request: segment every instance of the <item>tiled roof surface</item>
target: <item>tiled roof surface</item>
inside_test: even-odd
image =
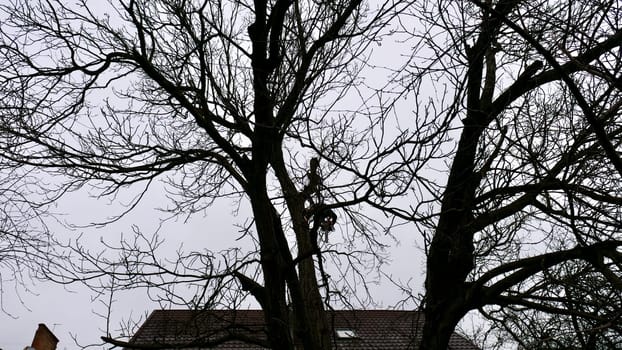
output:
[[[263,312],[259,310],[211,310],[203,311],[181,310],[154,310],[130,341],[137,345],[166,346],[172,348],[177,346],[190,347],[196,349],[244,349],[249,350],[266,349],[260,345],[229,339],[235,335],[266,342],[266,336],[264,327]],[[335,349],[345,350],[399,349],[416,349],[423,323],[422,313],[410,311],[375,310],[338,310],[328,314],[334,330],[350,330],[355,332],[355,338],[341,338],[334,336]],[[474,350],[478,349],[471,342],[455,333],[450,340],[450,350]],[[215,344],[218,339],[227,339],[227,341]]]

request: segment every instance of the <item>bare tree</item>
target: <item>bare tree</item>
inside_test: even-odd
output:
[[[392,169],[388,156],[405,143],[403,138],[377,144],[365,126],[360,133],[351,132],[354,121],[378,123],[370,114],[359,117],[351,110],[337,114],[332,106],[356,87],[369,45],[380,38],[380,29],[405,5],[388,2],[370,6],[358,0],[330,1],[203,1],[181,0],[155,1],[129,0],[98,4],[84,0],[71,5],[63,1],[12,1],[1,5],[0,50],[0,87],[3,113],[0,125],[1,161],[45,170],[58,187],[38,183],[40,190],[55,198],[80,189],[88,189],[95,196],[113,198],[129,187],[143,186],[126,211],[101,223],[112,222],[131,210],[158,180],[162,180],[174,206],[166,208],[172,215],[191,215],[208,208],[219,198],[230,197],[249,202],[253,222],[243,230],[254,237],[258,251],[249,253],[228,250],[219,261],[216,253],[204,252],[182,256],[169,267],[156,255],[158,240],[137,232],[135,241],[122,241],[120,246],[109,246],[107,252],[119,251],[120,260],[90,251],[79,243],[71,247],[80,261],[72,267],[47,272],[47,276],[65,284],[79,280],[110,291],[144,285],[166,289],[174,282],[194,283],[198,287],[196,304],[226,300],[221,291],[249,292],[264,309],[270,347],[290,350],[298,343],[305,349],[330,349],[330,331],[321,290],[329,301],[332,296],[328,278],[321,265],[326,248],[321,249],[317,237],[334,229],[338,218],[353,224],[349,239],[359,238],[371,246],[372,253],[378,248],[368,219],[351,208],[374,196],[377,168]],[[336,177],[340,163],[356,164],[368,177],[351,179]],[[108,276],[111,284],[97,285]],[[163,281],[165,275],[175,281]]]
[[[118,289],[142,283],[172,291],[166,281],[156,284],[149,277],[173,276],[173,281],[195,283],[199,301],[238,300],[236,295],[225,297],[227,291],[251,293],[265,311],[270,347],[292,350],[297,341],[306,349],[330,349],[330,328],[323,309],[337,290],[322,265],[324,256],[345,255],[343,251],[326,249],[319,237],[335,228],[336,220],[347,220],[349,240],[361,240],[374,252],[379,246],[371,230],[373,221],[352,208],[364,203],[413,224],[426,237],[427,268],[422,349],[446,349],[450,335],[466,313],[475,309],[496,322],[511,322],[505,315],[565,315],[581,329],[600,327],[619,317],[619,307],[599,309],[589,305],[573,278],[601,281],[601,290],[620,295],[621,195],[620,127],[621,9],[617,1],[428,1],[366,5],[359,1],[230,1],[120,1],[104,11],[68,6],[59,1],[37,2],[14,1],[3,7],[0,86],[3,96],[2,161],[42,169],[62,182],[57,188],[43,188],[53,198],[88,185],[101,196],[114,196],[130,185],[143,184],[145,191],[161,178],[174,200],[170,213],[188,215],[199,212],[223,197],[243,198],[251,205],[253,222],[242,230],[256,238],[257,252],[225,251],[220,261],[212,251],[182,256],[171,266],[164,266],[154,252],[158,241],[146,237],[143,243],[120,245],[121,259],[112,261],[74,245],[74,251],[92,264],[87,281],[110,275]],[[376,90],[375,103],[363,96],[363,107],[339,109],[343,97],[364,87],[359,79],[372,43],[382,40],[381,31],[401,9],[408,9],[398,23],[403,27],[390,33],[410,45],[411,60]],[[415,112],[415,119],[401,113],[403,96]],[[86,278],[61,271],[67,282]],[[356,255],[346,255],[355,266]],[[404,195],[413,205],[403,206]],[[288,312],[288,296],[294,313]]]
[[[571,280],[576,274],[563,266],[587,266],[589,272],[582,276],[597,275],[613,294],[620,296],[620,226],[621,218],[620,117],[622,102],[620,87],[621,7],[617,1],[423,1],[412,7],[411,15],[423,25],[414,28],[404,26],[416,44],[412,59],[399,75],[408,93],[419,94],[418,110],[428,111],[418,115],[420,124],[438,136],[428,143],[437,147],[425,158],[448,160],[445,164],[429,161],[428,172],[419,171],[414,193],[421,199],[414,211],[388,207],[393,213],[417,223],[421,232],[427,233],[427,269],[425,303],[425,324],[421,349],[446,349],[449,336],[461,319],[471,310],[479,310],[492,320],[503,310],[565,315],[602,325],[619,317],[619,305],[605,311],[591,307],[574,288],[560,289],[560,281]],[[447,175],[446,182],[439,184],[432,179],[439,176],[438,169]]]

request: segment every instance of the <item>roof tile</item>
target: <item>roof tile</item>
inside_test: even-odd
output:
[[[165,349],[179,347],[199,349],[228,349],[244,350],[266,349],[259,344],[266,341],[266,333],[262,310],[207,310],[203,311],[183,310],[154,310],[130,342],[138,345],[161,346]],[[382,310],[336,310],[329,313],[329,321],[334,329],[349,329],[355,332],[356,338],[340,338],[334,335],[333,342],[337,350],[415,349],[419,341],[423,325],[423,316],[420,312],[412,311]],[[450,340],[450,350],[475,350],[478,348],[465,338],[455,333]],[[258,340],[254,344],[235,339]]]

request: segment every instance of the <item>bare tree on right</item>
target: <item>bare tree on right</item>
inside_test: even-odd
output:
[[[533,326],[528,320],[554,319],[582,332],[577,341],[587,349],[593,343],[588,333],[612,334],[621,320],[620,291],[622,199],[620,150],[622,93],[620,80],[622,32],[620,3],[616,1],[423,1],[411,8],[418,25],[404,26],[415,46],[411,61],[400,70],[401,82],[416,104],[419,135],[435,135],[428,143],[427,166],[415,173],[415,210],[388,208],[395,214],[416,223],[426,235],[427,260],[424,308],[426,317],[421,350],[446,349],[451,332],[469,311],[477,310],[505,330],[519,329],[518,338]],[[613,302],[613,306],[594,305],[596,294]],[[552,333],[542,336],[560,339],[551,326]]]

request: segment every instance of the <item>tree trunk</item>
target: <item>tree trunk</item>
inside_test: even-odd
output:
[[[475,192],[480,180],[479,176],[474,170],[476,147],[483,128],[479,125],[472,125],[467,118],[449,176],[442,204],[438,225],[429,248],[427,263],[426,286],[425,317],[421,350],[446,350],[451,335],[460,319],[468,312],[469,306],[465,296],[467,291],[466,278],[474,266],[473,255],[473,233],[470,227],[472,220],[472,213],[475,206]]]
[[[290,333],[289,311],[286,301],[286,294],[285,283],[286,279],[284,267],[287,263],[283,255],[283,247],[280,246],[272,215],[270,201],[253,199],[265,196],[260,189],[251,198],[252,206],[259,238],[262,271],[264,279],[265,299],[262,305],[264,313],[264,318],[267,326],[268,336],[273,348],[278,349],[294,350],[293,342]]]
[[[307,319],[309,329],[301,329],[296,331],[307,331],[312,335],[314,344],[318,348],[309,348],[305,346],[305,349],[311,350],[318,349],[323,349],[327,350],[331,348],[330,333],[323,303],[315,271],[315,266],[312,255],[299,263],[298,267],[302,297],[305,308]],[[299,242],[299,253],[312,251],[312,247],[303,247]],[[307,243],[310,243],[307,238]]]
[[[283,155],[280,148],[276,148],[271,163],[282,188],[292,222],[293,230],[296,236],[297,248],[297,270],[290,272],[294,278],[288,280],[295,323],[294,327],[295,333],[295,341],[304,349],[312,350],[319,349],[331,349],[331,330],[326,316],[323,302],[317,278],[314,256],[319,256],[318,242],[312,241],[317,238],[317,234],[311,234],[311,229],[307,220],[304,215],[305,209],[305,195],[298,190],[290,178],[283,160]]]
[[[431,246],[428,258],[426,284],[426,296],[424,313],[425,317],[420,350],[446,350],[451,335],[458,323],[469,310],[470,305],[466,298],[467,292],[466,278],[473,266],[472,256],[473,250],[472,244],[468,241],[471,236],[466,232],[454,232],[451,236],[452,240],[438,230]]]
[[[275,349],[284,349],[327,350],[331,348],[330,332],[315,272],[315,268],[312,255],[298,263],[299,268],[297,274],[279,216],[269,199],[261,189],[253,194],[256,199],[252,201],[261,249],[261,262],[267,298],[264,308],[265,317],[269,335]],[[312,246],[308,237],[304,239],[298,239],[299,251],[310,252]],[[292,304],[287,306],[285,284],[289,288]],[[260,184],[255,184],[255,189],[261,188]]]
[[[419,350],[444,350],[448,349],[449,340],[458,323],[465,313],[461,301],[454,302],[449,297],[437,304],[427,306],[424,312],[425,320],[421,345]]]

